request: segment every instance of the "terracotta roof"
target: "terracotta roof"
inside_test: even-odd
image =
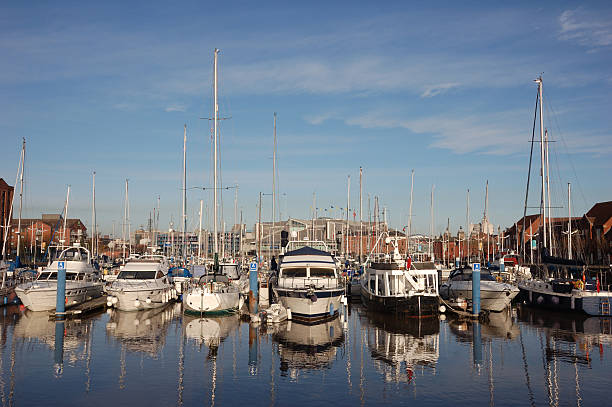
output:
[[[603,226],[612,216],[612,201],[605,202],[600,202],[595,204],[585,215],[592,221],[594,226]]]

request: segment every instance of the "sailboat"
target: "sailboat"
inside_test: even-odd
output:
[[[548,133],[544,130],[542,89],[543,83],[541,76],[535,80],[538,86],[538,90],[541,160],[541,196],[540,215],[543,220],[541,233],[539,233],[541,253],[540,258],[542,269],[541,277],[528,279],[520,281],[518,285],[523,299],[528,305],[560,311],[574,311],[596,316],[607,316],[611,315],[612,292],[600,289],[599,280],[587,279],[588,270],[584,262],[571,258],[571,248],[567,258],[552,256],[549,251],[552,244],[552,229],[546,222],[551,222],[551,213],[548,161]],[[568,225],[570,243],[571,241],[571,226]],[[568,201],[571,199],[568,188]],[[571,213],[567,222],[571,222]],[[528,187],[525,201],[527,203]]]
[[[6,245],[9,238],[9,232],[13,225],[11,225],[13,205],[11,204],[8,217],[7,218],[6,225],[2,225],[4,228],[2,252],[2,257],[0,261],[1,284],[0,289],[0,303],[3,305],[15,301],[15,275],[21,265],[20,262],[21,235],[21,225],[22,205],[25,157],[25,137],[23,140],[15,186],[18,178],[20,181],[20,195],[17,234],[17,251],[15,261],[10,263],[7,259],[7,250]],[[11,280],[6,281],[10,273]]]
[[[218,123],[219,119],[218,96],[218,57],[219,49],[214,49],[214,103],[213,107],[214,113],[214,185],[213,189],[214,201],[214,262],[211,272],[200,277],[197,283],[187,288],[183,295],[183,304],[185,312],[195,314],[228,313],[238,310],[242,304],[239,286],[233,283],[228,276],[222,273],[223,269],[219,263],[218,206],[219,177],[217,173],[218,167]]]

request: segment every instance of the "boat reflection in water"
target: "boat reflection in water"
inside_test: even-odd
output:
[[[366,327],[368,342],[375,368],[383,377],[386,382],[396,382],[411,383],[414,379],[415,372],[423,374],[427,371],[434,375],[439,357],[439,333],[440,325],[438,317],[426,318],[404,318],[387,314],[371,312],[366,312],[362,318],[366,318],[368,322],[361,325]]]
[[[530,308],[525,306],[517,307],[520,321],[544,331],[546,336],[545,347],[545,355],[548,362],[555,360],[572,363],[590,364],[593,351],[603,356],[605,345],[612,345],[612,318],[604,317],[592,317],[587,315],[577,314],[564,315],[558,312]]]
[[[199,317],[184,313],[183,320],[184,333],[187,340],[199,345],[204,345],[211,349],[218,348],[221,342],[230,335],[232,331],[236,329],[240,323],[240,318],[237,313],[224,316],[210,317]]]
[[[168,328],[172,320],[181,315],[181,304],[173,304],[165,307],[149,309],[141,311],[122,311],[114,309],[109,309],[110,313],[109,321],[106,326],[107,332],[107,336],[115,338],[122,346],[122,350],[146,353],[154,357],[156,357],[165,344],[165,340]]]
[[[96,321],[100,319],[100,315],[80,320],[69,320],[58,322],[50,320],[48,312],[35,312],[26,310],[17,320],[14,330],[14,336],[17,341],[21,340],[27,343],[40,343],[44,344],[54,351],[55,373],[58,377],[62,375],[64,361],[73,368],[78,362],[85,361],[86,376],[87,376],[86,386],[89,386],[89,365],[91,360],[92,350],[91,346],[93,329]]]
[[[310,325],[289,321],[278,326],[272,335],[273,341],[277,342],[280,359],[280,365],[281,375],[295,378],[299,375],[299,371],[305,369],[327,369],[336,358],[337,349],[344,343],[345,337],[340,318],[335,318],[326,322]]]
[[[479,325],[482,338],[487,339],[505,339],[512,340],[517,338],[520,334],[520,329],[513,319],[513,312],[510,307],[500,312],[495,312],[489,313],[485,319]],[[449,316],[448,323],[451,331],[456,335],[459,342],[472,342],[473,334],[472,321],[453,316]]]

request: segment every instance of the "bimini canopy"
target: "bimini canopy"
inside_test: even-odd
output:
[[[280,266],[283,267],[291,264],[302,263],[314,263],[335,265],[334,259],[331,254],[325,251],[320,250],[310,247],[306,246],[292,251],[287,252],[282,259]]]

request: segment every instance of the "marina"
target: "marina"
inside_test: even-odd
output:
[[[10,2],[0,5],[0,52],[7,61],[0,68],[0,407],[25,406],[510,406],[607,406],[612,392],[612,79],[612,3],[522,2],[503,4],[441,1],[435,4],[410,2],[214,3],[110,2]]]

